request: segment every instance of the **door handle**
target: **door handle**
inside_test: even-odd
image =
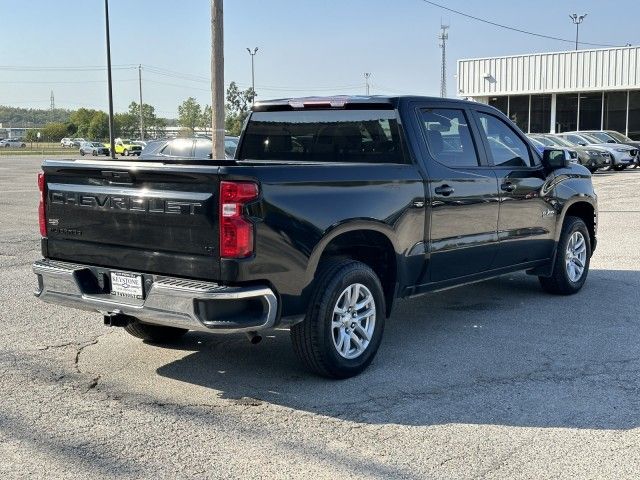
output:
[[[503,191],[512,192],[515,190],[516,190],[516,185],[510,182],[506,182],[501,185],[501,188]]]
[[[454,189],[448,185],[444,185],[435,188],[435,193],[439,195],[446,196],[448,196],[454,193]]]

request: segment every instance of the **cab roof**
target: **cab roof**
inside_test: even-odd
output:
[[[363,96],[337,95],[339,96],[316,96],[276,99],[256,102],[252,109],[254,112],[265,111],[293,110],[317,108],[320,109],[332,108],[339,109],[362,108],[381,109],[396,109],[400,102],[417,101],[449,102],[456,103],[477,105],[477,102],[472,102],[465,100],[447,98],[423,96],[383,96],[385,95]]]

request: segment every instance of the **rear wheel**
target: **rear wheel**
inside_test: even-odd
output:
[[[126,332],[135,337],[154,343],[162,344],[175,342],[188,332],[189,330],[172,327],[147,324],[138,321],[134,321],[125,326],[124,328]]]
[[[331,260],[322,269],[317,279],[316,288],[305,319],[291,327],[291,337],[295,353],[308,368],[323,376],[335,378],[347,378],[361,373],[373,360],[380,344],[384,328],[385,314],[383,289],[378,278],[371,268],[360,262],[349,260]]]
[[[83,156],[85,155],[85,152],[82,150],[80,150],[80,155]]]
[[[569,216],[565,219],[558,247],[551,277],[538,277],[543,290],[553,294],[566,295],[577,293],[582,287],[588,274],[591,254],[591,248],[589,232],[585,223],[581,218]]]
[[[625,165],[615,165],[613,168],[617,171],[621,171],[625,169],[626,169],[627,166]]]

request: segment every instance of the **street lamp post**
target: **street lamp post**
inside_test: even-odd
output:
[[[107,62],[108,86],[109,120],[108,118],[109,128],[110,149],[111,159],[116,159],[114,145],[114,123],[112,85],[111,59],[110,48],[109,16],[108,5],[108,0],[105,0],[105,11],[106,33],[106,44]]]
[[[251,66],[252,88],[252,92],[253,90],[252,99],[252,104],[254,103],[255,95],[255,87],[254,62],[254,58],[258,50],[260,50],[256,46],[252,51],[250,48],[246,48],[246,49],[249,53],[251,57]]]
[[[578,15],[575,13],[571,15],[569,15],[569,16],[572,21],[576,26],[576,32],[575,49],[578,50],[579,28],[579,26],[583,21],[587,15],[588,14]]]

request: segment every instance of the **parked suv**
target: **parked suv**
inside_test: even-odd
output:
[[[595,173],[600,168],[610,167],[611,163],[611,155],[606,149],[595,146],[584,147],[579,145],[574,144],[560,137],[549,134],[530,134],[529,137],[534,140],[539,142],[546,147],[567,148],[571,149],[577,153],[579,163],[589,169],[591,173]]]
[[[66,137],[61,139],[60,143],[62,147],[69,148],[74,146],[74,141],[70,138]]]
[[[638,152],[636,148],[621,144],[604,142],[598,138],[594,137],[587,133],[579,132],[564,132],[556,135],[576,145],[587,146],[598,146],[605,149],[611,154],[612,166],[615,170],[622,170],[635,163]]]
[[[254,344],[271,328],[289,326],[294,351],[306,366],[321,375],[343,378],[358,374],[371,363],[382,340],[385,323],[397,298],[412,297],[517,271],[537,276],[544,291],[562,295],[578,293],[586,281],[591,255],[596,246],[597,202],[588,169],[571,161],[567,149],[547,148],[541,157],[523,133],[497,109],[476,102],[424,97],[356,97],[290,99],[256,103],[246,123],[234,159],[152,158],[145,161],[46,160],[38,179],[40,191],[39,216],[43,259],[36,262],[37,296],[42,300],[100,313],[107,325],[124,327],[131,335],[154,342],[175,342],[189,330],[213,333],[245,332]]]
[[[640,164],[640,141],[635,141],[624,135],[616,131],[612,130],[605,130],[601,131],[585,131],[590,135],[599,139],[604,142],[609,143],[614,143],[623,144],[635,148],[639,152],[636,156],[634,165],[629,165],[630,168],[635,168]]]

